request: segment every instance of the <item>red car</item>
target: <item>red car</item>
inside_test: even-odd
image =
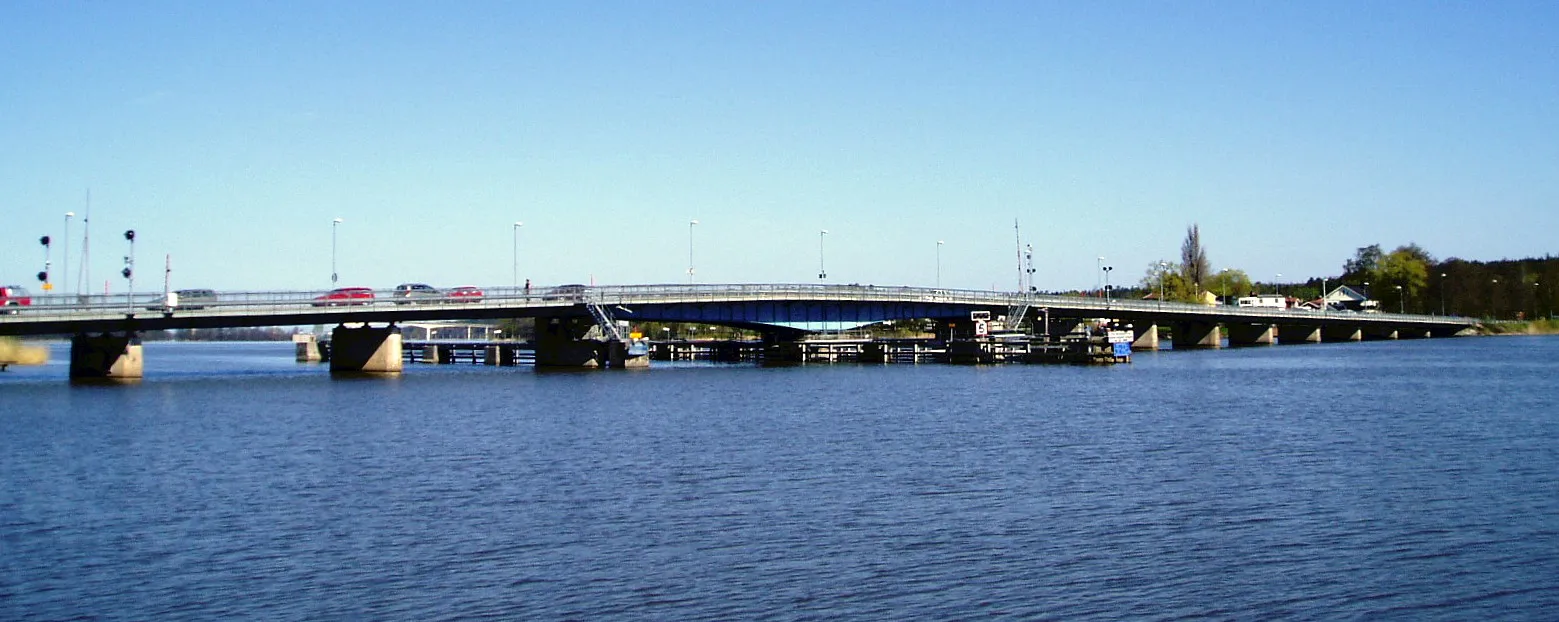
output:
[[[334,289],[314,299],[313,306],[321,307],[326,306],[343,306],[371,304],[375,296],[371,288],[363,287],[347,287]]]
[[[462,286],[449,290],[447,296],[450,302],[480,302],[484,295],[483,290],[474,286]]]
[[[12,285],[10,286],[0,286],[0,307],[3,307],[3,313],[16,313],[20,310],[13,307],[26,306],[30,306],[32,301],[27,290],[20,286]]]

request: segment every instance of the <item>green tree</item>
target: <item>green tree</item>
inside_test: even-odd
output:
[[[1181,254],[1181,274],[1186,282],[1192,286],[1195,294],[1199,294],[1203,289],[1209,275],[1210,266],[1205,250],[1200,243],[1199,225],[1194,223],[1188,227],[1186,237],[1182,245]]]
[[[1237,269],[1225,269],[1214,274],[1209,278],[1207,290],[1216,294],[1221,298],[1233,298],[1247,295],[1254,290],[1253,282],[1245,271]]]
[[[1378,280],[1375,273],[1383,256],[1383,252],[1380,244],[1374,244],[1356,249],[1355,257],[1344,262],[1342,280],[1355,281],[1363,281]]]
[[[1392,307],[1421,311],[1424,307],[1424,295],[1428,288],[1430,267],[1434,262],[1427,252],[1415,244],[1409,244],[1398,248],[1380,258],[1375,269],[1377,298],[1382,300],[1388,311]]]

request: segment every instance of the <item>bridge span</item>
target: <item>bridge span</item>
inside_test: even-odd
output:
[[[1043,332],[1065,332],[1079,323],[1102,318],[1132,325],[1137,348],[1158,348],[1160,326],[1170,327],[1174,347],[1220,347],[1226,338],[1231,345],[1453,336],[1476,325],[1476,321],[1457,317],[1217,306],[1165,302],[934,288],[861,285],[730,284],[690,285],[570,286],[536,289],[503,287],[483,289],[481,296],[456,298],[396,298],[393,291],[376,291],[371,299],[321,300],[319,291],[217,292],[215,299],[184,306],[165,307],[160,294],[101,296],[38,296],[29,307],[12,307],[17,312],[0,316],[0,335],[73,335],[72,376],[92,376],[139,375],[139,332],[172,329],[337,324],[332,369],[400,371],[398,323],[435,320],[537,318],[538,364],[605,364],[600,343],[620,343],[619,322],[698,322],[756,330],[775,342],[800,339],[813,327],[925,318],[941,321],[950,331],[975,335],[970,312],[984,311],[995,317],[1041,320]],[[393,334],[395,353],[377,352]],[[111,370],[111,360],[127,364],[124,373]],[[134,358],[119,349],[135,348]]]

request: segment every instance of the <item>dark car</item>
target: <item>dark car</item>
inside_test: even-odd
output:
[[[23,287],[15,285],[8,286],[0,286],[0,308],[4,309],[3,313],[18,313],[20,310],[15,307],[26,306],[31,306],[32,302],[30,295],[27,289]]]
[[[317,307],[362,305],[371,304],[375,296],[373,290],[367,287],[345,287],[335,289],[315,298],[312,304]]]
[[[442,292],[432,286],[421,283],[405,283],[397,285],[392,295],[396,304],[409,304],[417,302],[421,299],[438,299],[442,297]]]
[[[555,287],[548,290],[543,296],[543,300],[553,301],[556,300],[570,300],[577,301],[582,300],[587,288],[581,284],[569,284]]]
[[[485,293],[480,288],[473,286],[461,286],[450,290],[447,295],[450,302],[481,302]]]

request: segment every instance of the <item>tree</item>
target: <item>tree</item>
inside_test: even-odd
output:
[[[1182,253],[1181,274],[1184,279],[1194,290],[1193,294],[1198,294],[1206,288],[1202,287],[1207,280],[1210,269],[1206,253],[1200,242],[1199,226],[1194,223],[1188,227],[1186,238],[1182,245]]]
[[[1342,278],[1346,281],[1368,281],[1374,279],[1376,271],[1384,253],[1378,243],[1373,245],[1357,248],[1354,258],[1345,261]]]
[[[1225,269],[1211,276],[1208,282],[1208,290],[1222,297],[1234,296],[1235,297],[1247,295],[1253,290],[1253,283],[1247,273],[1242,270],[1234,269]]]
[[[1378,298],[1386,298],[1385,303],[1396,302],[1399,308],[1407,309],[1404,298],[1414,301],[1415,311],[1424,306],[1423,293],[1427,290],[1429,267],[1432,263],[1432,258],[1421,248],[1414,243],[1398,248],[1380,258],[1376,267]]]

